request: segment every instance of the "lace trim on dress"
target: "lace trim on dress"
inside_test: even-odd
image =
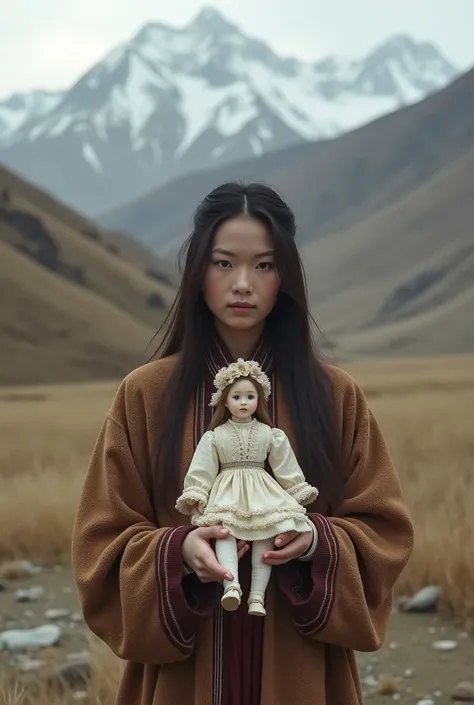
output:
[[[251,425],[247,446],[247,452],[246,459],[256,459],[260,444],[258,420],[257,422],[255,419],[255,423]]]
[[[219,505],[217,508],[213,505],[209,505],[205,515],[207,520],[211,517],[217,517],[225,513],[232,513],[233,516],[250,519],[256,516],[271,515],[298,517],[301,515],[306,515],[306,511],[302,506],[291,508],[277,508],[269,510],[269,507],[261,507],[252,511],[239,509],[234,505]]]
[[[199,505],[199,509],[203,509],[207,504],[208,498],[207,493],[197,488],[188,488],[181,494],[176,503],[175,508],[182,513],[186,515],[192,515],[195,505]]]
[[[259,520],[253,520],[250,528],[246,521],[239,520],[233,511],[229,521],[232,526],[246,530],[251,529],[252,532],[266,529],[287,519],[292,519],[299,522],[303,521],[307,531],[312,531],[311,527],[305,520],[305,515],[296,513],[295,511],[283,510],[270,514],[266,513],[266,516]],[[208,525],[225,523],[227,518],[220,513],[207,513],[203,516],[198,518],[193,522],[197,525]],[[303,531],[303,528],[298,527],[299,531]],[[256,514],[252,514],[251,517],[254,518]]]
[[[246,443],[239,429],[239,424],[230,419],[227,423],[230,431],[233,454],[236,457],[243,460],[248,460],[256,457],[258,451],[259,445],[257,430],[258,421],[253,418],[249,425],[250,427]]]
[[[319,491],[314,487],[310,485],[306,482],[301,482],[291,487],[286,490],[298,503],[302,505],[306,505],[311,503],[315,501],[319,494]]]

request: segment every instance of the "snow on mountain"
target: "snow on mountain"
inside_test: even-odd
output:
[[[40,90],[22,94],[18,93],[8,96],[8,99],[0,100],[0,145],[4,141],[11,140],[14,134],[22,128],[37,121],[56,107],[63,96],[63,92],[52,92]]]
[[[252,156],[300,141],[333,137],[440,89],[459,73],[431,44],[417,42],[405,36],[395,36],[359,61],[330,58],[313,64],[279,56],[261,41],[246,36],[214,9],[204,8],[189,25],[178,29],[157,23],[144,26],[131,40],[115,48],[63,95],[56,94],[47,107],[47,99],[30,99],[41,108],[12,112],[10,101],[0,104],[0,160],[83,211],[94,215],[131,199],[178,174]],[[30,98],[23,96],[25,107]]]

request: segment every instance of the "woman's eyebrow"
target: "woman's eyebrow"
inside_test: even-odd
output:
[[[232,257],[236,256],[235,252],[234,252],[220,248],[214,248],[213,251],[215,253],[222,254],[226,256]],[[274,251],[272,250],[267,250],[253,255],[257,258],[274,255]]]

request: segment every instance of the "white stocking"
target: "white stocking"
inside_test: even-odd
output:
[[[231,572],[234,577],[235,578],[231,581],[224,580],[224,590],[231,586],[240,588],[238,573],[238,561],[237,540],[232,536],[228,536],[227,538],[215,540],[215,550],[218,561],[225,569]]]
[[[254,541],[252,544],[252,574],[249,601],[253,599],[264,603],[265,592],[270,579],[272,566],[262,563],[262,556],[265,552],[273,549],[273,539],[269,539]]]

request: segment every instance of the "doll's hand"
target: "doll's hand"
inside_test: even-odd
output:
[[[278,548],[274,551],[268,551],[263,554],[262,558],[262,562],[269,565],[281,565],[295,559],[299,558],[308,552],[313,542],[314,534],[311,532],[299,533],[295,531],[290,531],[278,535],[275,539],[275,546]]]
[[[192,514],[195,513],[201,515],[204,511],[204,509],[206,504],[204,501],[200,500],[201,501],[196,501],[195,499],[189,498],[184,501],[184,502],[188,508],[189,507]]]
[[[193,505],[190,511],[193,518],[202,516],[202,515],[204,511],[204,504],[203,506],[200,502],[198,503]]]

